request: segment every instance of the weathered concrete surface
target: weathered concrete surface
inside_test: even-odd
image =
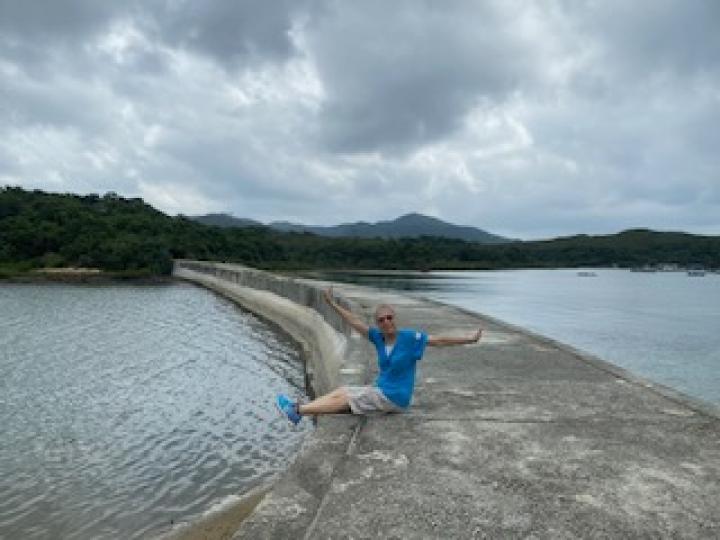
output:
[[[580,538],[720,538],[720,419],[715,408],[692,401],[569,348],[476,314],[424,300],[347,285],[336,285],[336,291],[369,320],[372,307],[380,301],[396,304],[400,325],[425,329],[431,333],[470,332],[480,324],[487,330],[479,345],[429,349],[419,367],[414,404],[407,414],[371,417],[351,426],[344,417],[326,417],[297,460],[235,534],[234,538]]]

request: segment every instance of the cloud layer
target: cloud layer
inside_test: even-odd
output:
[[[578,233],[608,233],[631,227],[684,230],[720,234],[720,32],[720,9],[714,0],[621,2],[431,1],[365,2],[313,1],[222,1],[201,3],[184,0],[114,3],[74,0],[44,4],[0,0],[0,182],[53,191],[106,192],[142,197],[167,212],[193,214],[220,210],[263,221],[286,219],[318,224],[387,219],[413,210],[514,237],[535,238]]]

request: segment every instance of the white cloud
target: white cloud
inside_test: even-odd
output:
[[[204,196],[201,191],[188,185],[179,185],[175,183],[150,183],[140,180],[138,184],[140,196],[147,202],[156,207],[161,207],[174,214],[196,215],[217,212],[222,210],[222,205]]]

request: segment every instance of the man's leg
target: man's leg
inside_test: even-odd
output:
[[[343,386],[308,403],[298,405],[298,412],[302,415],[312,415],[342,413],[350,411],[349,400],[349,395],[347,391]]]

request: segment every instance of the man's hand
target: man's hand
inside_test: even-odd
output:
[[[345,308],[336,302],[333,295],[333,287],[331,286],[324,291],[323,295],[327,303],[354,329],[363,336],[367,337],[368,335],[369,327],[348,309]]]
[[[324,297],[326,301],[326,302],[332,306],[334,305],[333,288],[331,285],[329,288],[324,291]]]
[[[471,338],[473,343],[478,342],[481,338],[481,337],[483,330],[482,328],[479,328],[475,334]]]
[[[427,344],[430,346],[439,346],[462,345],[467,345],[475,343],[479,341],[484,329],[480,328],[469,337],[438,336],[432,335],[428,336]]]

